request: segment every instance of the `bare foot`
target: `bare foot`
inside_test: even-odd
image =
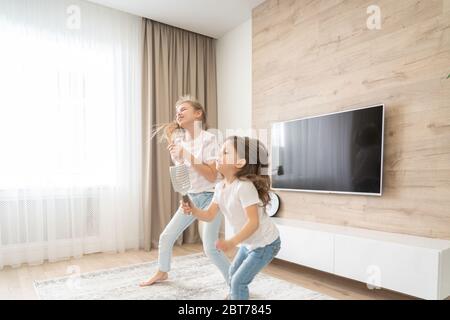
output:
[[[168,273],[166,272],[158,271],[155,275],[148,280],[140,283],[140,287],[144,287],[152,285],[158,282],[160,282],[168,279]]]

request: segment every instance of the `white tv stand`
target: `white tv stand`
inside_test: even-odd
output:
[[[373,286],[384,288],[425,299],[446,299],[450,294],[450,241],[398,234],[340,226],[307,222],[282,218],[272,218],[279,228],[282,243],[280,252],[277,258],[366,283]]]

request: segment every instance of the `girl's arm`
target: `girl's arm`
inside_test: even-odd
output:
[[[259,222],[258,209],[257,204],[249,206],[245,208],[246,216],[247,214],[247,222],[241,230],[229,240],[221,240],[217,241],[216,247],[220,250],[227,251],[241,243],[247,239],[256,232],[259,226]]]
[[[200,174],[205,177],[208,181],[212,182],[216,181],[217,177],[217,171],[216,166],[214,161],[205,163],[194,157],[192,154],[185,150],[183,150],[184,152],[184,156],[189,160],[191,164],[193,169],[194,169]]]
[[[218,204],[212,201],[207,210],[202,210],[195,206],[192,202],[188,203],[181,200],[180,203],[181,207],[183,210],[185,214],[187,214],[192,213],[197,219],[208,222],[213,220],[215,218],[218,211]]]
[[[209,162],[205,163],[196,158],[190,153],[182,147],[178,147],[174,144],[171,144],[167,147],[170,153],[173,160],[176,159],[182,159],[182,156],[191,163],[192,168],[207,179],[208,181],[213,182],[217,179],[217,170],[214,161]]]

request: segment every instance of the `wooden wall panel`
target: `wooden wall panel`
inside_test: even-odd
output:
[[[279,216],[319,222],[351,226],[437,238],[450,239],[450,80],[445,79],[450,72],[450,0],[379,0],[375,3],[381,8],[382,30],[369,30],[366,25],[368,5],[376,4],[371,0],[268,0],[253,10],[253,128],[268,129],[272,122],[293,119],[381,103],[386,103],[384,178],[383,197],[314,194],[295,192],[279,192],[283,204]]]

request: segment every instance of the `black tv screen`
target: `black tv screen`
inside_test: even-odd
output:
[[[335,193],[349,193],[375,195],[382,195],[383,134],[384,130],[384,105],[376,106],[278,123],[272,125],[271,139],[272,153],[272,188],[277,189],[283,189],[301,191]]]

